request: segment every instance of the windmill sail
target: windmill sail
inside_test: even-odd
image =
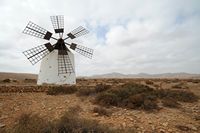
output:
[[[70,48],[74,50],[82,55],[91,59],[93,54],[93,49],[88,48],[84,46],[73,43],[70,45]]]
[[[62,15],[58,15],[60,16],[53,16],[49,17],[51,18],[51,20],[55,33],[63,33],[64,31],[64,16]]]
[[[40,38],[48,40],[50,40],[51,36],[52,38],[52,33],[41,27],[36,24],[34,24],[34,23],[30,21],[23,31],[24,34],[26,34]]]
[[[53,46],[49,43],[45,43],[47,44],[40,45],[38,46],[25,51],[23,53],[32,64],[33,65],[37,63],[38,62],[48,54],[52,51],[53,51]]]
[[[58,53],[58,74],[75,73],[74,72],[74,70],[72,64],[70,60],[70,58],[67,52],[67,50],[59,50]]]
[[[75,29],[66,35],[69,36],[63,40],[65,40],[69,38],[73,39],[84,35],[89,33],[89,31],[84,28],[85,27],[80,26],[79,27]]]

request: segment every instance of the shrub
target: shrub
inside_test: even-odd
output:
[[[75,113],[73,114],[77,114],[82,111],[82,108],[78,105],[76,105],[68,108],[68,112]]]
[[[145,81],[145,83],[149,85],[153,85],[155,83],[153,81],[149,80]]]
[[[47,90],[46,94],[47,92],[47,95],[51,95],[66,94],[71,94],[76,92],[77,90],[76,86],[52,86]]]
[[[158,109],[158,107],[157,102],[152,100],[146,99],[145,98],[144,103],[142,107],[144,110],[149,111],[153,110]]]
[[[136,94],[138,95],[134,95],[129,97],[129,101],[127,102],[131,103],[132,107],[132,108],[136,108],[141,107],[144,103],[145,97],[144,99],[144,94]],[[129,106],[130,106],[130,105],[129,104]]]
[[[163,89],[155,91],[155,95],[161,99],[165,98],[172,99],[176,101],[187,102],[196,102],[198,100],[198,96],[197,96],[193,93],[189,91],[175,90],[170,90],[168,89],[164,90]]]
[[[178,108],[180,104],[175,100],[170,98],[167,99],[167,98],[163,99],[162,102],[163,106],[173,108]]]
[[[4,128],[0,128],[0,133],[8,133],[8,131]]]
[[[178,107],[178,102],[195,102],[198,100],[198,96],[194,95],[194,93],[187,91],[179,90],[159,89],[154,89],[144,85],[132,83],[128,83],[123,85],[119,88],[117,89],[109,89],[100,93],[95,97],[96,103],[101,104],[99,105],[109,106],[109,105],[127,108],[134,109],[143,109],[148,111],[149,110],[159,109],[157,103],[157,99],[161,99],[164,106],[169,107]]]
[[[24,82],[29,83],[36,83],[38,81],[35,79],[31,79],[28,78],[24,79]]]
[[[120,88],[118,89],[111,89],[97,95],[96,99],[97,103],[101,104],[102,105],[109,105],[123,107],[134,109],[143,109],[147,110],[156,109],[157,107],[156,100],[157,98],[153,95],[151,95],[153,91],[153,89],[147,86],[142,85],[133,83],[129,83],[124,85]],[[152,103],[149,102],[151,101]]]
[[[65,112],[61,118],[52,122],[46,120],[42,118],[35,114],[23,114],[17,119],[16,123],[13,128],[8,129],[8,131],[10,133],[80,133],[93,133],[93,132],[97,133],[101,133],[108,132],[106,133],[116,132],[117,130],[112,129],[105,125],[99,124],[97,121],[93,120],[84,119],[80,118],[77,112],[68,111],[66,112]],[[7,131],[2,129],[1,131]]]
[[[139,84],[131,83],[126,83],[128,84],[124,84],[121,88],[117,89],[110,90],[108,91],[115,94],[122,100],[129,98],[130,96],[142,93],[149,93],[153,91],[153,89],[147,86]]]
[[[111,86],[110,85],[98,84],[97,86],[96,84],[95,91],[97,93],[102,92],[107,90],[111,88]]]
[[[192,79],[192,81],[191,82],[196,84],[199,83],[200,83],[200,79]]]
[[[182,82],[177,84],[173,86],[172,87],[172,88],[179,89],[188,89],[188,86],[184,83]]]
[[[129,96],[129,101],[127,105],[128,108],[143,109],[148,111],[149,110],[158,109],[158,108],[157,104],[156,99],[150,97],[146,94],[136,94],[138,95],[134,95],[130,97]]]
[[[80,118],[78,114],[71,112],[66,112],[60,119],[57,123],[56,126],[57,131],[60,133],[65,133],[63,132],[69,133],[67,132],[74,133],[72,132],[79,133],[77,132],[86,133],[91,132],[100,133],[107,132],[111,132],[111,131],[108,127],[104,125],[100,125],[97,121],[93,120],[83,119]]]
[[[188,127],[183,125],[176,125],[175,127],[180,130],[183,131],[187,131],[192,130]]]
[[[108,92],[105,92],[98,94],[96,98],[95,98],[98,103],[104,105],[110,105],[117,106],[119,101],[120,100],[116,94]]]
[[[49,132],[54,130],[51,124],[38,116],[39,115],[29,114],[23,114],[17,119],[17,123],[12,130],[13,133],[31,133],[35,132],[40,133],[44,133]]]
[[[4,79],[3,82],[6,83],[11,83],[12,81],[12,79]]]
[[[103,107],[94,107],[93,111],[94,113],[98,113],[98,115],[102,116],[102,115],[106,116],[110,116],[111,112]]]
[[[82,96],[87,96],[95,94],[95,90],[92,88],[80,88],[78,91],[77,95]]]

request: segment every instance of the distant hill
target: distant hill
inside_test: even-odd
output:
[[[171,73],[155,74],[140,73],[138,74],[124,74],[113,72],[115,73],[111,73],[99,75],[94,75],[88,78],[186,78],[184,79],[189,78],[195,78],[200,79],[200,74],[196,74],[182,73]]]
[[[76,78],[82,78],[80,77],[87,78],[178,78],[185,79],[183,78],[187,79],[188,77],[188,79],[192,78],[196,79],[200,79],[200,74],[196,74],[182,73],[171,73],[155,74],[140,73],[138,74],[124,74],[113,72],[115,73],[110,73],[99,75],[95,75],[87,77],[83,76],[79,77]],[[9,78],[18,80],[31,79],[37,79],[38,74],[21,73],[14,73],[4,72],[0,72],[0,80],[8,79]]]
[[[23,73],[16,73],[4,72],[0,72],[0,80],[9,79],[7,78],[19,80],[30,79],[37,79],[37,74],[33,74]]]

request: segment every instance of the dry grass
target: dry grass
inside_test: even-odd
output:
[[[71,94],[76,92],[77,90],[76,86],[51,86],[46,93],[48,94],[46,95],[56,95],[67,94]]]

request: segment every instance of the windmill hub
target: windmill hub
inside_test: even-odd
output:
[[[37,25],[30,21],[23,31],[24,34],[26,34],[47,40],[53,39],[57,41],[53,46],[50,42],[33,48],[25,51],[23,53],[33,65],[42,60],[40,68],[40,72],[39,72],[37,84],[40,85],[44,83],[51,84],[75,84],[76,82],[75,69],[74,59],[74,55],[69,49],[73,50],[88,58],[92,58],[93,52],[93,50],[84,46],[73,43],[69,44],[65,40],[69,39],[74,39],[83,35],[87,34],[89,31],[84,28],[85,27],[80,26],[69,33],[68,33],[66,38],[62,39],[64,32],[64,16],[60,15],[61,16],[51,16],[51,19],[54,30],[56,34],[59,34],[59,39],[56,38],[52,36],[54,34]],[[66,46],[68,44],[69,48]]]
[[[62,50],[66,50],[67,48],[63,39],[61,38],[59,39],[58,39],[57,43],[55,45],[54,49]]]

